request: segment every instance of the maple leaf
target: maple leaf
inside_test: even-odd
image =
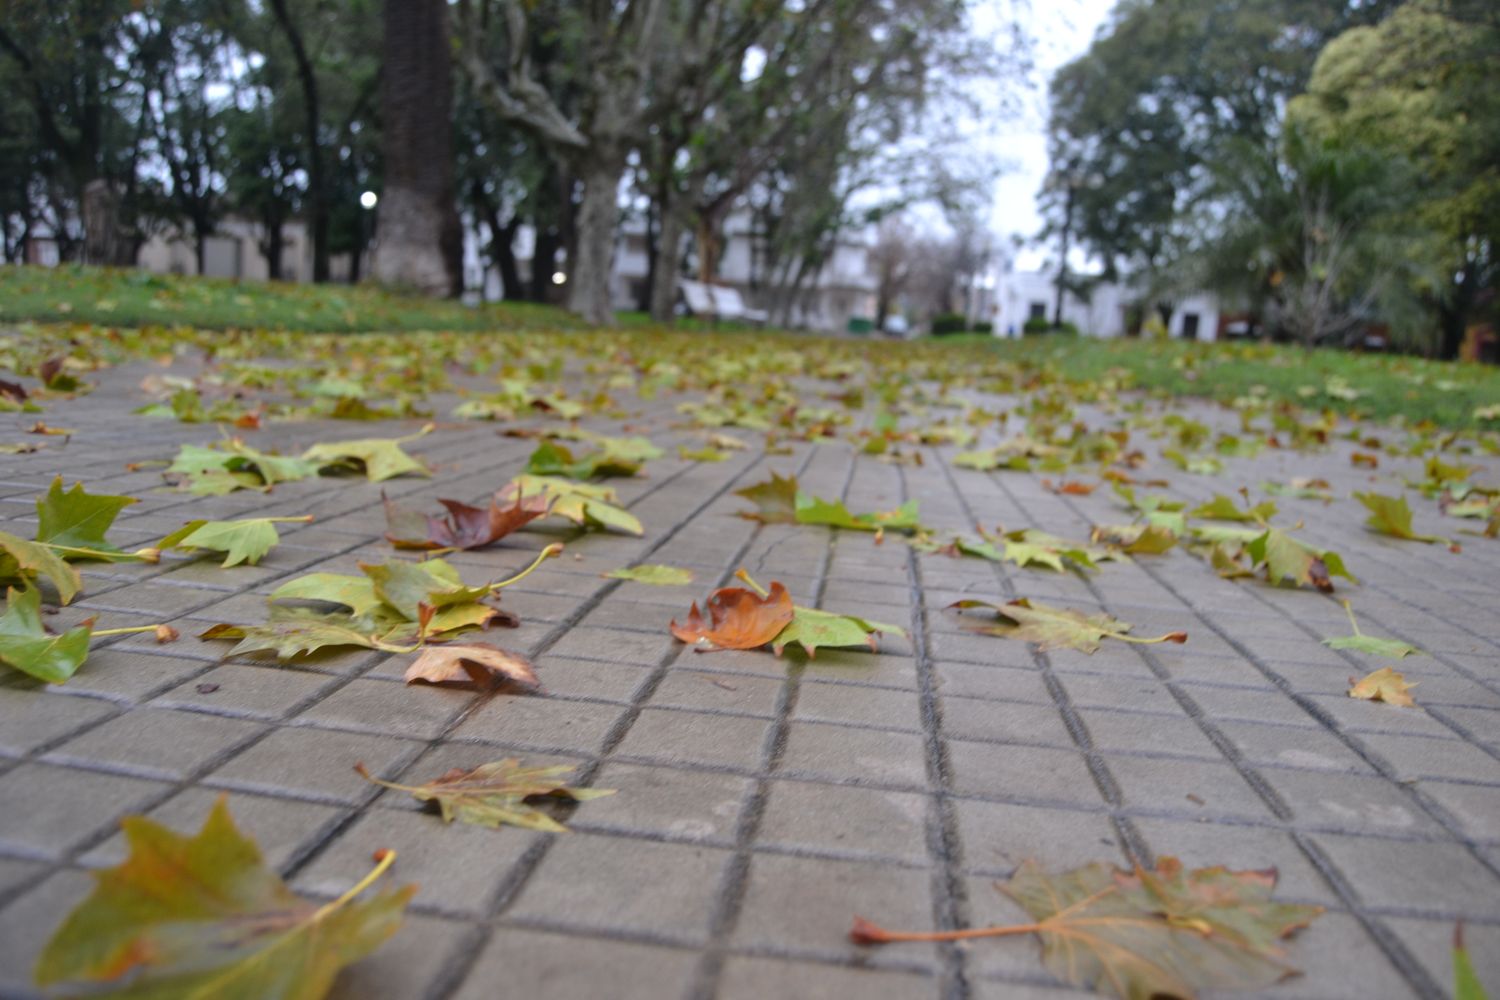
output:
[[[982,624],[966,620],[963,627],[974,632],[1031,642],[1041,651],[1058,648],[1071,648],[1087,653],[1095,652],[1104,638],[1143,644],[1170,642],[1181,643],[1187,640],[1186,632],[1173,632],[1148,640],[1127,635],[1133,626],[1103,612],[1090,615],[1076,610],[1058,608],[1023,598],[1000,605],[973,599],[961,600],[950,605],[948,609],[988,608],[995,612],[1000,621],[996,623]]]
[[[741,587],[725,587],[715,590],[704,604],[710,617],[705,621],[695,601],[683,625],[678,625],[674,620],[669,623],[670,632],[681,641],[691,645],[699,652],[720,649],[751,649],[764,645],[777,637],[792,620],[793,606],[790,596],[780,583],[773,582],[768,593],[762,594]]]
[[[86,659],[91,633],[89,624],[76,627],[61,635],[50,635],[41,622],[40,594],[33,588],[19,590],[7,588],[5,613],[0,616],[0,663],[48,683],[61,684],[73,675]]]
[[[199,638],[205,640],[228,639],[239,640],[225,655],[226,659],[254,653],[273,653],[278,660],[285,661],[329,647],[352,646],[375,649],[383,647],[376,625],[371,619],[348,615],[323,615],[308,609],[273,606],[265,624],[259,625],[217,624],[200,633]],[[390,651],[408,651],[403,648]]]
[[[1261,483],[1261,489],[1268,494],[1275,496],[1283,496],[1306,499],[1318,499],[1327,503],[1333,499],[1329,484],[1326,479],[1307,477],[1295,477],[1285,485],[1270,481]]]
[[[549,441],[543,441],[529,458],[525,471],[529,475],[558,476],[581,480],[597,478],[634,476],[641,470],[640,462],[603,450],[592,452],[576,458],[569,449]]]
[[[180,482],[195,495],[222,495],[240,489],[254,489],[264,491],[277,484],[304,479],[318,474],[318,465],[300,458],[262,452],[248,446],[238,439],[215,442],[211,447],[184,445],[165,473],[168,478]]]
[[[448,512],[446,517],[427,515],[400,507],[382,495],[389,529],[385,537],[400,549],[477,549],[493,544],[532,521],[549,514],[553,500],[546,495],[522,496],[518,494],[508,506],[503,506],[492,498],[488,508],[475,507],[455,500],[438,499]]]
[[[660,586],[678,586],[690,584],[694,578],[692,571],[687,569],[662,565],[640,565],[632,567],[615,569],[600,575],[606,578],[637,582]]]
[[[61,549],[87,550],[104,558],[118,550],[104,537],[123,507],[139,502],[136,498],[124,496],[92,495],[85,493],[81,483],[77,483],[64,493],[62,476],[58,476],[53,481],[47,493],[36,501],[38,520],[36,541]]]
[[[410,621],[418,621],[420,605],[426,604],[439,609],[454,605],[471,604],[491,594],[489,586],[471,587],[465,584],[457,570],[442,559],[430,559],[422,562],[389,561],[382,564],[359,564],[359,568],[372,582],[375,595],[385,604]]]
[[[274,524],[288,522],[306,523],[312,520],[311,516],[297,517],[277,517],[218,521],[198,520],[190,521],[158,542],[156,548],[161,549],[211,550],[226,553],[221,568],[228,568],[243,563],[254,565],[281,540]]]
[[[798,492],[795,504],[795,521],[800,524],[829,526],[843,529],[882,532],[887,529],[898,531],[915,531],[920,529],[917,500],[911,500],[890,511],[857,514],[850,512],[842,500],[825,500]]]
[[[507,825],[548,832],[566,832],[566,827],[535,807],[533,800],[559,799],[579,802],[614,794],[614,789],[573,788],[561,779],[575,770],[573,764],[525,769],[518,759],[509,758],[467,770],[454,768],[432,781],[415,787],[374,778],[361,763],[354,769],[369,781],[390,789],[409,792],[420,801],[436,804],[445,822],[457,821],[495,828]]]
[[[595,484],[587,484],[554,477],[523,475],[514,479],[495,495],[500,502],[516,502],[523,496],[544,497],[551,505],[549,513],[569,520],[583,527],[594,526],[636,536],[644,535],[644,527],[635,516],[617,505],[620,499],[613,489]]]
[[[905,630],[899,626],[872,621],[859,617],[794,606],[792,621],[773,639],[773,652],[780,657],[787,646],[800,645],[809,657],[814,657],[819,647],[854,647],[867,646],[873,651],[877,650],[877,636],[883,633],[905,635]]]
[[[736,516],[769,524],[795,522],[798,492],[796,476],[782,477],[773,471],[770,480],[734,491],[735,495],[743,497],[755,503],[757,508],[755,512],[741,512]]]
[[[1399,707],[1415,707],[1415,703],[1408,691],[1418,685],[1406,683],[1403,675],[1388,666],[1377,670],[1358,680],[1351,678],[1351,687],[1347,695],[1352,698],[1366,700],[1381,701]]]
[[[363,901],[355,901],[392,863],[395,852],[383,852],[376,870],[337,900],[321,906],[296,896],[263,861],[255,843],[237,830],[221,795],[198,834],[184,836],[142,816],[121,820],[129,855],[121,865],[95,874],[95,891],[65,918],[36,961],[35,977],[39,986],[71,985],[75,992],[88,985],[114,985],[122,995],[166,997],[213,996],[286,1000],[324,997],[341,968],[372,952],[396,930],[416,886],[383,892]]]
[[[1405,497],[1391,497],[1373,493],[1357,493],[1353,495],[1371,512],[1364,523],[1369,530],[1392,537],[1429,543],[1440,542],[1452,545],[1448,540],[1438,536],[1416,534],[1412,528],[1412,513]]]
[[[1025,529],[1008,533],[1004,537],[1004,558],[1023,568],[1035,564],[1061,572],[1070,566],[1082,570],[1097,570],[1097,561],[1117,559],[1116,553],[1109,549],[1071,541],[1036,529]]]
[[[433,428],[429,425],[412,437],[393,439],[360,439],[312,445],[302,454],[301,460],[316,466],[321,471],[342,468],[364,473],[371,482],[378,482],[409,473],[424,476],[431,475],[427,467],[404,452],[400,445],[428,433]]]
[[[1193,998],[1201,990],[1264,989],[1296,972],[1286,963],[1281,941],[1309,924],[1324,911],[1318,906],[1278,903],[1271,899],[1277,877],[1274,871],[1233,871],[1220,867],[1185,870],[1175,858],[1162,857],[1153,871],[1139,867],[1130,873],[1099,862],[1053,875],[1031,861],[1024,862],[1008,882],[997,886],[1031,915],[1033,923],[942,932],[893,932],[857,917],[850,936],[859,945],[906,941],[946,941],[1034,934],[1040,938],[1043,962],[1053,974],[1071,984],[1114,994],[1124,1000],[1145,1000],[1151,996]]]
[[[1327,594],[1334,589],[1331,577],[1337,575],[1356,583],[1357,579],[1347,571],[1340,556],[1331,550],[1319,551],[1301,542],[1279,529],[1270,528],[1246,543],[1245,549],[1254,564],[1265,568],[1269,582],[1274,585],[1289,581],[1297,585],[1310,585]]]
[[[1421,651],[1403,642],[1391,639],[1383,639],[1364,635],[1359,628],[1350,604],[1347,600],[1342,602],[1354,633],[1352,636],[1323,639],[1322,643],[1331,648],[1341,650],[1348,649],[1398,660]]]
[[[407,670],[403,678],[407,684],[422,682],[432,684],[469,686],[484,690],[499,686],[508,681],[527,687],[535,687],[538,683],[533,666],[527,658],[486,643],[470,643],[426,647]]]
[[[68,604],[81,588],[82,584],[78,571],[68,564],[50,548],[41,543],[26,540],[0,531],[0,581],[18,581],[30,583],[42,575],[53,582],[62,604]]]
[[[1188,516],[1213,520],[1241,522],[1266,522],[1276,513],[1277,508],[1274,502],[1266,501],[1242,511],[1238,508],[1232,498],[1222,494],[1215,494],[1212,500],[1203,504],[1189,512]]]
[[[1110,549],[1115,549],[1128,554],[1163,554],[1177,544],[1177,535],[1168,528],[1157,524],[1143,523],[1128,525],[1109,525],[1095,526],[1091,534],[1091,540]]]
[[[384,603],[375,591],[374,582],[367,576],[360,576],[326,573],[313,573],[292,580],[277,587],[268,598],[273,602],[287,600],[304,600],[343,605],[356,616],[370,614]]]
[[[1087,483],[1080,481],[1062,481],[1055,483],[1049,479],[1043,478],[1041,482],[1042,487],[1048,491],[1058,495],[1071,495],[1086,496],[1091,494],[1099,487],[1099,483]]]

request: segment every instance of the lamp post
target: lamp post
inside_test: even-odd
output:
[[[351,281],[357,282],[359,278],[359,270],[358,263],[373,239],[374,223],[374,213],[379,201],[379,195],[374,190],[364,190],[359,197],[359,203],[362,209],[360,229],[361,241],[358,252],[354,256],[355,266],[351,268]]]

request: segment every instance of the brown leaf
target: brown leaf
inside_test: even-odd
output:
[[[0,379],[0,399],[5,399],[17,404],[24,403],[28,397],[26,389],[20,384]]]
[[[1363,467],[1373,469],[1378,468],[1379,464],[1379,457],[1373,453],[1353,452],[1350,457],[1351,465],[1358,467]]]
[[[1091,484],[1080,481],[1062,481],[1055,483],[1051,480],[1043,478],[1042,483],[1043,488],[1057,495],[1073,495],[1086,496],[1092,494],[1098,487],[1098,483]]]
[[[407,684],[422,682],[445,685],[470,686],[483,690],[499,686],[507,681],[528,687],[535,687],[539,683],[532,664],[525,657],[486,643],[427,646],[406,671],[404,678]]]
[[[510,506],[502,506],[493,498],[488,508],[476,507],[452,499],[438,499],[448,512],[446,517],[420,514],[401,507],[383,496],[389,528],[386,538],[399,548],[416,549],[473,549],[490,545],[550,511],[552,501],[547,495],[539,494],[527,497],[518,495]],[[421,520],[425,516],[425,537],[419,537]]]
[[[1408,692],[1417,685],[1406,683],[1403,675],[1389,667],[1383,667],[1356,681],[1351,677],[1351,687],[1348,693],[1349,697],[1364,700],[1381,701],[1397,707],[1415,707],[1415,702]]]
[[[766,644],[779,635],[791,622],[794,616],[794,607],[791,598],[782,584],[773,581],[765,598],[748,589],[736,587],[720,588],[713,593],[705,604],[710,619],[704,620],[695,601],[683,625],[673,621],[668,626],[675,637],[701,651],[717,649],[751,649]]]

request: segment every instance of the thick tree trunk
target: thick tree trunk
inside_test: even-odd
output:
[[[272,11],[292,50],[302,92],[305,123],[305,141],[307,157],[308,187],[307,202],[313,248],[313,282],[326,283],[330,277],[329,231],[330,223],[327,183],[320,132],[321,118],[321,105],[315,69],[306,49],[300,32],[292,21],[285,0],[270,0]]]
[[[618,191],[624,163],[621,155],[598,155],[603,151],[593,150],[595,155],[582,165],[583,194],[576,221],[576,250],[570,261],[568,277],[568,309],[596,326],[611,326],[614,322],[610,288],[618,214]]]
[[[674,198],[663,203],[660,213],[660,229],[656,267],[652,282],[650,310],[652,320],[668,324],[674,320],[682,251],[681,245],[686,226],[682,208]]]
[[[462,235],[454,197],[451,114],[452,94],[451,46],[445,0],[384,0],[384,19],[382,120],[384,189],[378,206],[377,239],[368,268],[379,283],[413,289],[434,296],[455,296],[462,291]]]
[[[91,181],[83,187],[82,208],[84,233],[83,250],[83,263],[106,266],[126,266],[134,261],[125,259],[130,255],[128,241],[122,238],[120,222],[120,200],[118,191],[108,180],[101,178]]]

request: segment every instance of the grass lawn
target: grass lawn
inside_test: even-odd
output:
[[[1199,395],[1227,401],[1251,395],[1381,419],[1402,418],[1456,428],[1500,428],[1500,419],[1477,419],[1476,410],[1500,405],[1500,367],[1257,344],[1209,344],[1044,336],[1015,341],[976,335],[959,335],[927,340],[920,349],[998,357],[1066,381],[1096,384],[1108,374],[1135,388],[1174,396]],[[0,322],[68,323],[120,327],[154,326],[321,332],[484,331],[583,330],[579,321],[560,309],[527,303],[503,303],[474,306],[402,296],[367,286],[282,284],[189,278],[136,271],[67,266],[58,268],[0,267]],[[730,334],[746,332],[742,326],[683,320],[675,329]],[[622,313],[622,329],[658,331],[642,313]],[[912,350],[910,346],[872,337],[867,349],[878,352]]]

